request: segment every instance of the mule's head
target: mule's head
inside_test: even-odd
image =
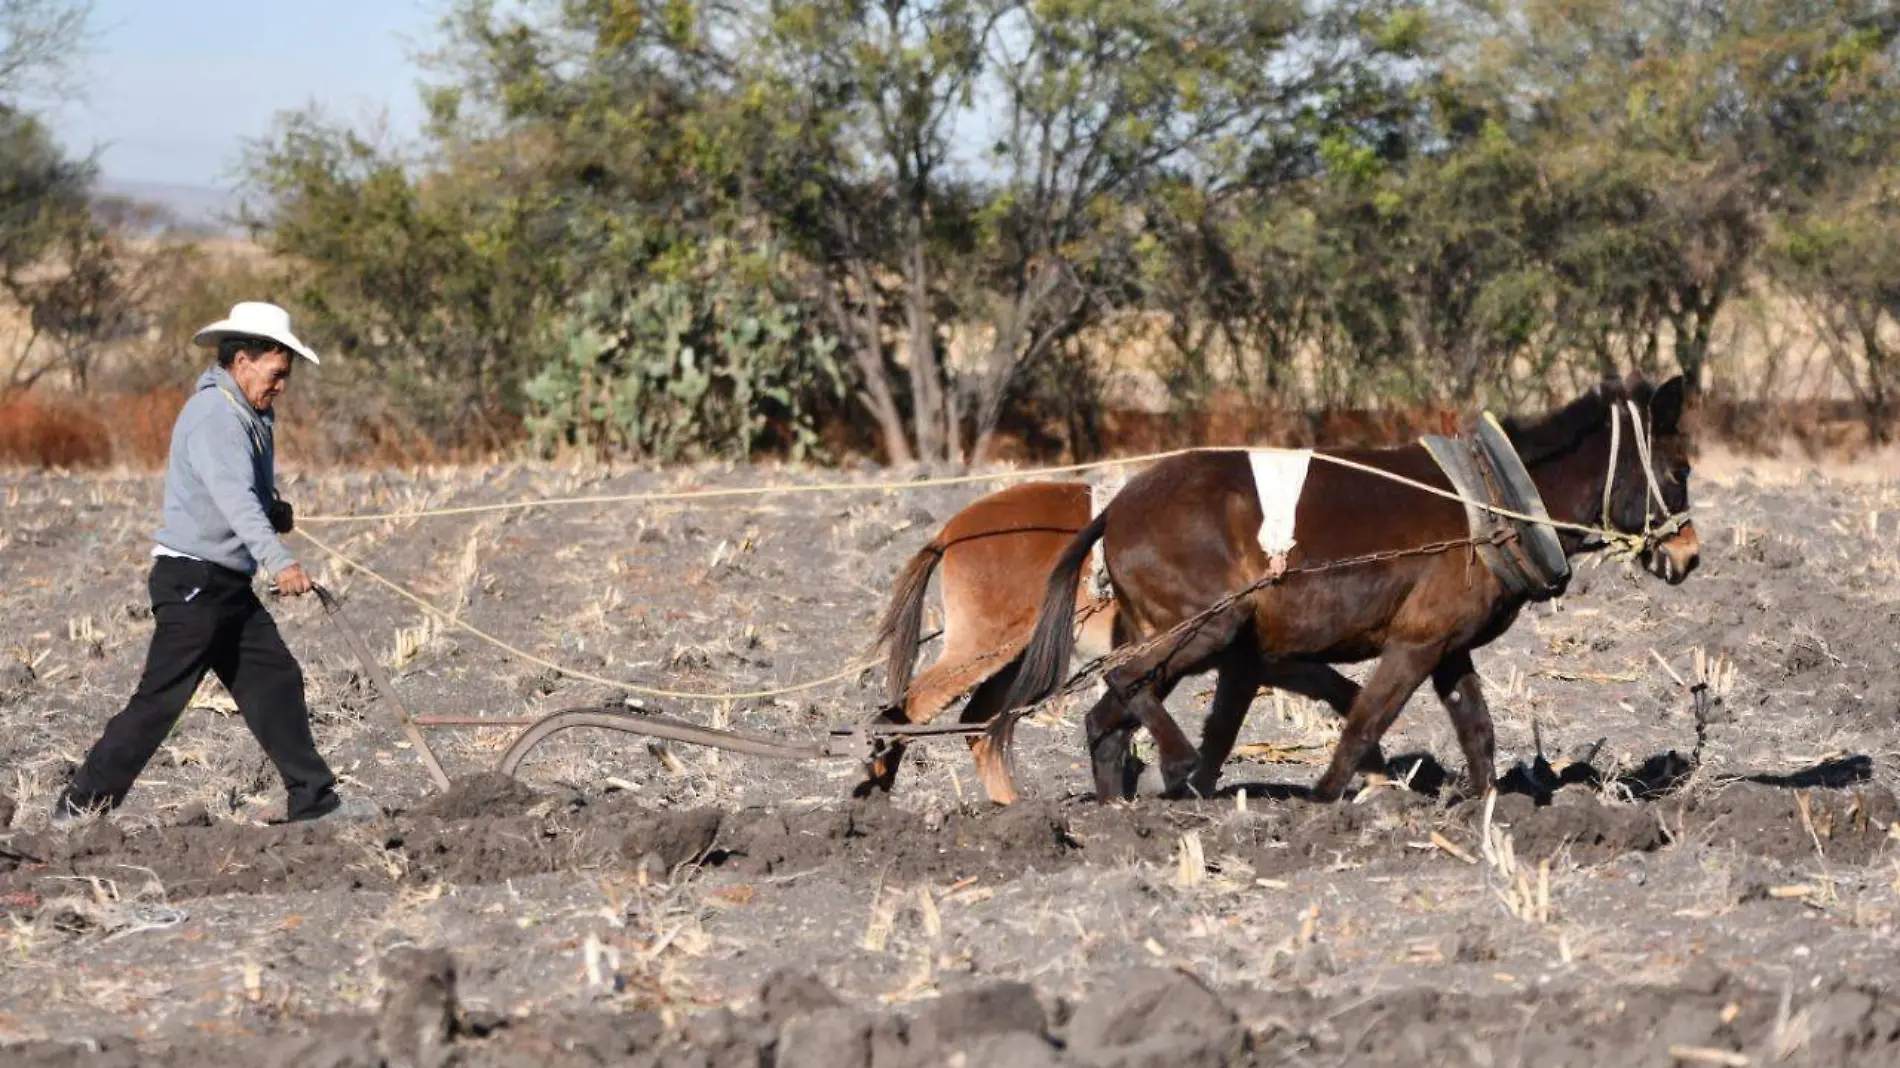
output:
[[[1605,522],[1621,533],[1639,535],[1661,532],[1646,542],[1639,558],[1645,569],[1673,585],[1684,581],[1699,563],[1699,538],[1688,516],[1692,445],[1684,427],[1685,382],[1679,374],[1655,389],[1640,381],[1606,394],[1610,418],[1622,421],[1613,469],[1609,473],[1609,497]],[[1646,442],[1648,471],[1644,470]],[[1632,427],[1632,420],[1640,420],[1640,426]]]

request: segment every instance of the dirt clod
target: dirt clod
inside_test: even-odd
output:
[[[484,771],[452,780],[448,790],[431,797],[413,810],[415,815],[445,820],[470,820],[520,815],[540,800],[540,795],[517,779],[494,771]]]
[[[377,1022],[377,1043],[391,1068],[437,1068],[449,1060],[456,1024],[456,976],[454,963],[447,950],[400,947],[383,956],[380,970],[386,990]]]
[[[30,665],[17,661],[0,664],[0,706],[5,706],[24,699],[32,694],[38,677]]]
[[[665,811],[637,815],[626,823],[627,830],[619,851],[624,859],[650,867],[649,875],[665,879],[680,865],[695,861],[707,854],[718,836],[724,815],[718,809],[695,809],[682,812]]]
[[[1572,791],[1561,791],[1551,805],[1532,808],[1525,797],[1511,797],[1508,805],[1501,799],[1496,819],[1507,826],[1519,855],[1542,859],[1565,852],[1579,863],[1593,863],[1626,853],[1651,851],[1664,845],[1668,839],[1655,811],[1646,806],[1607,806],[1593,795]],[[1470,811],[1477,812],[1482,807],[1474,802]]]
[[[979,1039],[1019,1032],[1039,1037],[1045,1034],[1049,1022],[1032,986],[1017,982],[1002,982],[944,995],[922,1008],[912,1020],[908,1033],[912,1049],[947,1052],[968,1049]]]
[[[561,685],[562,676],[557,672],[550,670],[544,670],[535,674],[525,675],[518,679],[514,687],[515,694],[524,699],[533,699],[554,693]]]
[[[1048,1040],[1020,1031],[984,1038],[971,1047],[967,1063],[971,1065],[983,1065],[989,1068],[1061,1068],[1066,1062]]]
[[[1234,1013],[1194,975],[1173,970],[1141,969],[1118,977],[1083,1003],[1068,1024],[1066,1035],[1069,1050],[1093,1063],[1132,1067],[1174,1064],[1214,1067],[1232,1062],[1247,1042]]]
[[[780,1068],[871,1068],[875,1017],[857,1008],[839,1007],[826,1009],[794,1018],[785,1024],[778,1039],[776,1065]]]
[[[808,974],[780,969],[771,974],[761,986],[757,999],[765,1021],[775,1025],[782,1025],[794,1019],[828,1009],[842,1008],[844,1002],[820,980]]]
[[[215,821],[207,806],[202,802],[190,802],[177,810],[172,819],[172,825],[178,827],[211,827]]]

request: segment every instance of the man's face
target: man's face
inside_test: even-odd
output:
[[[231,374],[248,402],[257,410],[261,412],[269,409],[273,403],[288,387],[292,372],[292,356],[288,351],[277,350],[260,353],[248,350],[239,353],[231,364]]]

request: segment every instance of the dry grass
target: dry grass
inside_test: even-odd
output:
[[[87,397],[44,391],[0,393],[0,467],[69,471],[161,471],[168,460],[173,423],[187,396],[182,388],[161,388],[138,392],[103,392]],[[302,411],[288,403],[278,425],[279,468],[310,470],[335,468],[401,470],[453,461],[476,462],[518,442],[510,437],[464,449],[441,448],[397,417],[348,412],[344,401],[318,399]],[[348,427],[343,439],[336,438],[340,427]]]
[[[906,1003],[981,977],[1029,979],[1045,990],[1075,991],[1133,964],[1187,966],[1212,983],[1339,994],[1424,987],[1465,990],[1667,982],[1682,971],[1691,937],[1727,962],[1746,957],[1759,934],[1813,946],[1814,957],[1722,966],[1844,968],[1891,936],[1900,866],[1844,864],[1821,806],[1808,817],[1813,847],[1767,871],[1709,828],[1658,852],[1588,866],[1564,849],[1529,851],[1521,829],[1392,802],[1390,786],[1349,807],[1354,830],[1324,839],[1312,864],[1272,868],[1303,805],[1257,797],[1178,809],[1152,862],[1102,863],[976,879],[885,872],[869,863],[741,877],[729,869],[578,868],[508,884],[183,902],[199,925],[106,938],[160,918],[132,872],[112,887],[74,884],[74,930],[13,928],[5,997],[26,996],[28,1024],[180,990],[123,967],[135,945],[193,975],[208,1000],[177,1018],[241,1025],[372,1006],[377,992],[363,963],[392,943],[448,943],[470,967],[470,1002],[506,1011],[597,1006],[678,1009],[744,994],[765,960],[815,971],[857,997]],[[1704,459],[1713,582],[1672,591],[1609,571],[1560,615],[1535,610],[1481,659],[1500,732],[1500,766],[1528,755],[1536,722],[1558,755],[1608,735],[1602,769],[1691,742],[1685,687],[1705,682],[1741,719],[1712,731],[1711,767],[1686,784],[1687,797],[1712,796],[1736,773],[1792,770],[1837,749],[1872,753],[1892,736],[1829,717],[1839,698],[1783,671],[1793,644],[1820,639],[1818,676],[1875,684],[1848,629],[1776,607],[1816,594],[1892,605],[1891,587],[1864,578],[1894,564],[1894,486],[1825,469],[1814,493]],[[559,662],[597,654],[609,673],[659,682],[804,678],[854,640],[883,593],[877,585],[931,524],[915,521],[899,539],[867,546],[920,505],[942,520],[961,493],[841,505],[814,527],[756,509],[541,512],[487,522],[379,524],[350,530],[343,546],[445,608]],[[5,784],[33,829],[76,748],[124,693],[148,626],[115,606],[136,600],[151,479],[28,476],[1,481],[0,544],[25,566],[5,595],[2,661],[37,661],[37,697],[4,709],[0,735],[14,739]],[[651,808],[836,805],[855,767],[789,768],[682,747],[653,751],[595,735],[552,742],[523,775],[547,790],[630,791]],[[355,792],[412,802],[422,777],[381,714],[345,681],[352,667],[314,605],[272,606],[308,670],[321,741]],[[191,714],[120,825],[169,823],[184,804],[260,815],[277,786],[237,719]],[[309,471],[294,486],[300,510],[338,512],[570,492],[597,485],[599,468],[534,467],[361,476]],[[412,641],[396,683],[419,711],[525,712],[595,699],[590,687],[523,697],[507,664],[444,640]],[[1339,730],[1325,706],[1272,693],[1256,701],[1244,756],[1281,767],[1230,768],[1229,777],[1308,783]],[[918,751],[895,800],[933,832],[979,801],[960,746]],[[859,692],[775,702],[666,709],[705,722],[799,735],[861,713]],[[1056,798],[1086,785],[1073,709],[1029,739],[1037,795]],[[333,568],[318,568],[380,655],[421,617]],[[1443,716],[1429,692],[1401,718],[1405,750],[1421,744],[1462,771]],[[503,731],[432,734],[453,771],[491,764]],[[372,834],[350,834],[348,866],[408,880],[403,854]],[[1735,559],[1767,547],[1801,559],[1801,583],[1769,586]],[[760,481],[762,473],[693,469],[642,482]],[[1745,642],[1708,626],[1707,605],[1742,614]],[[1809,1025],[1796,998],[1776,1041],[1797,1049]],[[1191,683],[1175,704],[1191,733],[1206,692]],[[61,999],[29,1000],[39,978],[74,975]],[[1785,484],[1799,486],[1808,474],[1788,461]],[[311,958],[307,974],[272,964]],[[1588,801],[1630,807],[1614,792]]]
[[[108,466],[114,457],[111,442],[105,423],[76,404],[55,402],[32,396],[16,394],[0,399],[0,464],[59,469],[95,469]]]

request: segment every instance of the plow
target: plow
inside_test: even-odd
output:
[[[670,717],[603,705],[569,708],[534,717],[433,716],[412,714],[379,662],[344,614],[341,598],[320,584],[313,586],[324,612],[340,633],[417,754],[438,790],[447,791],[451,781],[424,735],[424,729],[517,728],[521,730],[496,763],[496,770],[513,778],[531,751],[554,736],[574,729],[596,729],[701,746],[770,759],[808,761],[839,760],[869,761],[883,743],[898,739],[907,741],[981,735],[988,727],[986,723],[910,724],[876,721],[834,727],[818,741],[800,742],[739,730],[711,728]]]

